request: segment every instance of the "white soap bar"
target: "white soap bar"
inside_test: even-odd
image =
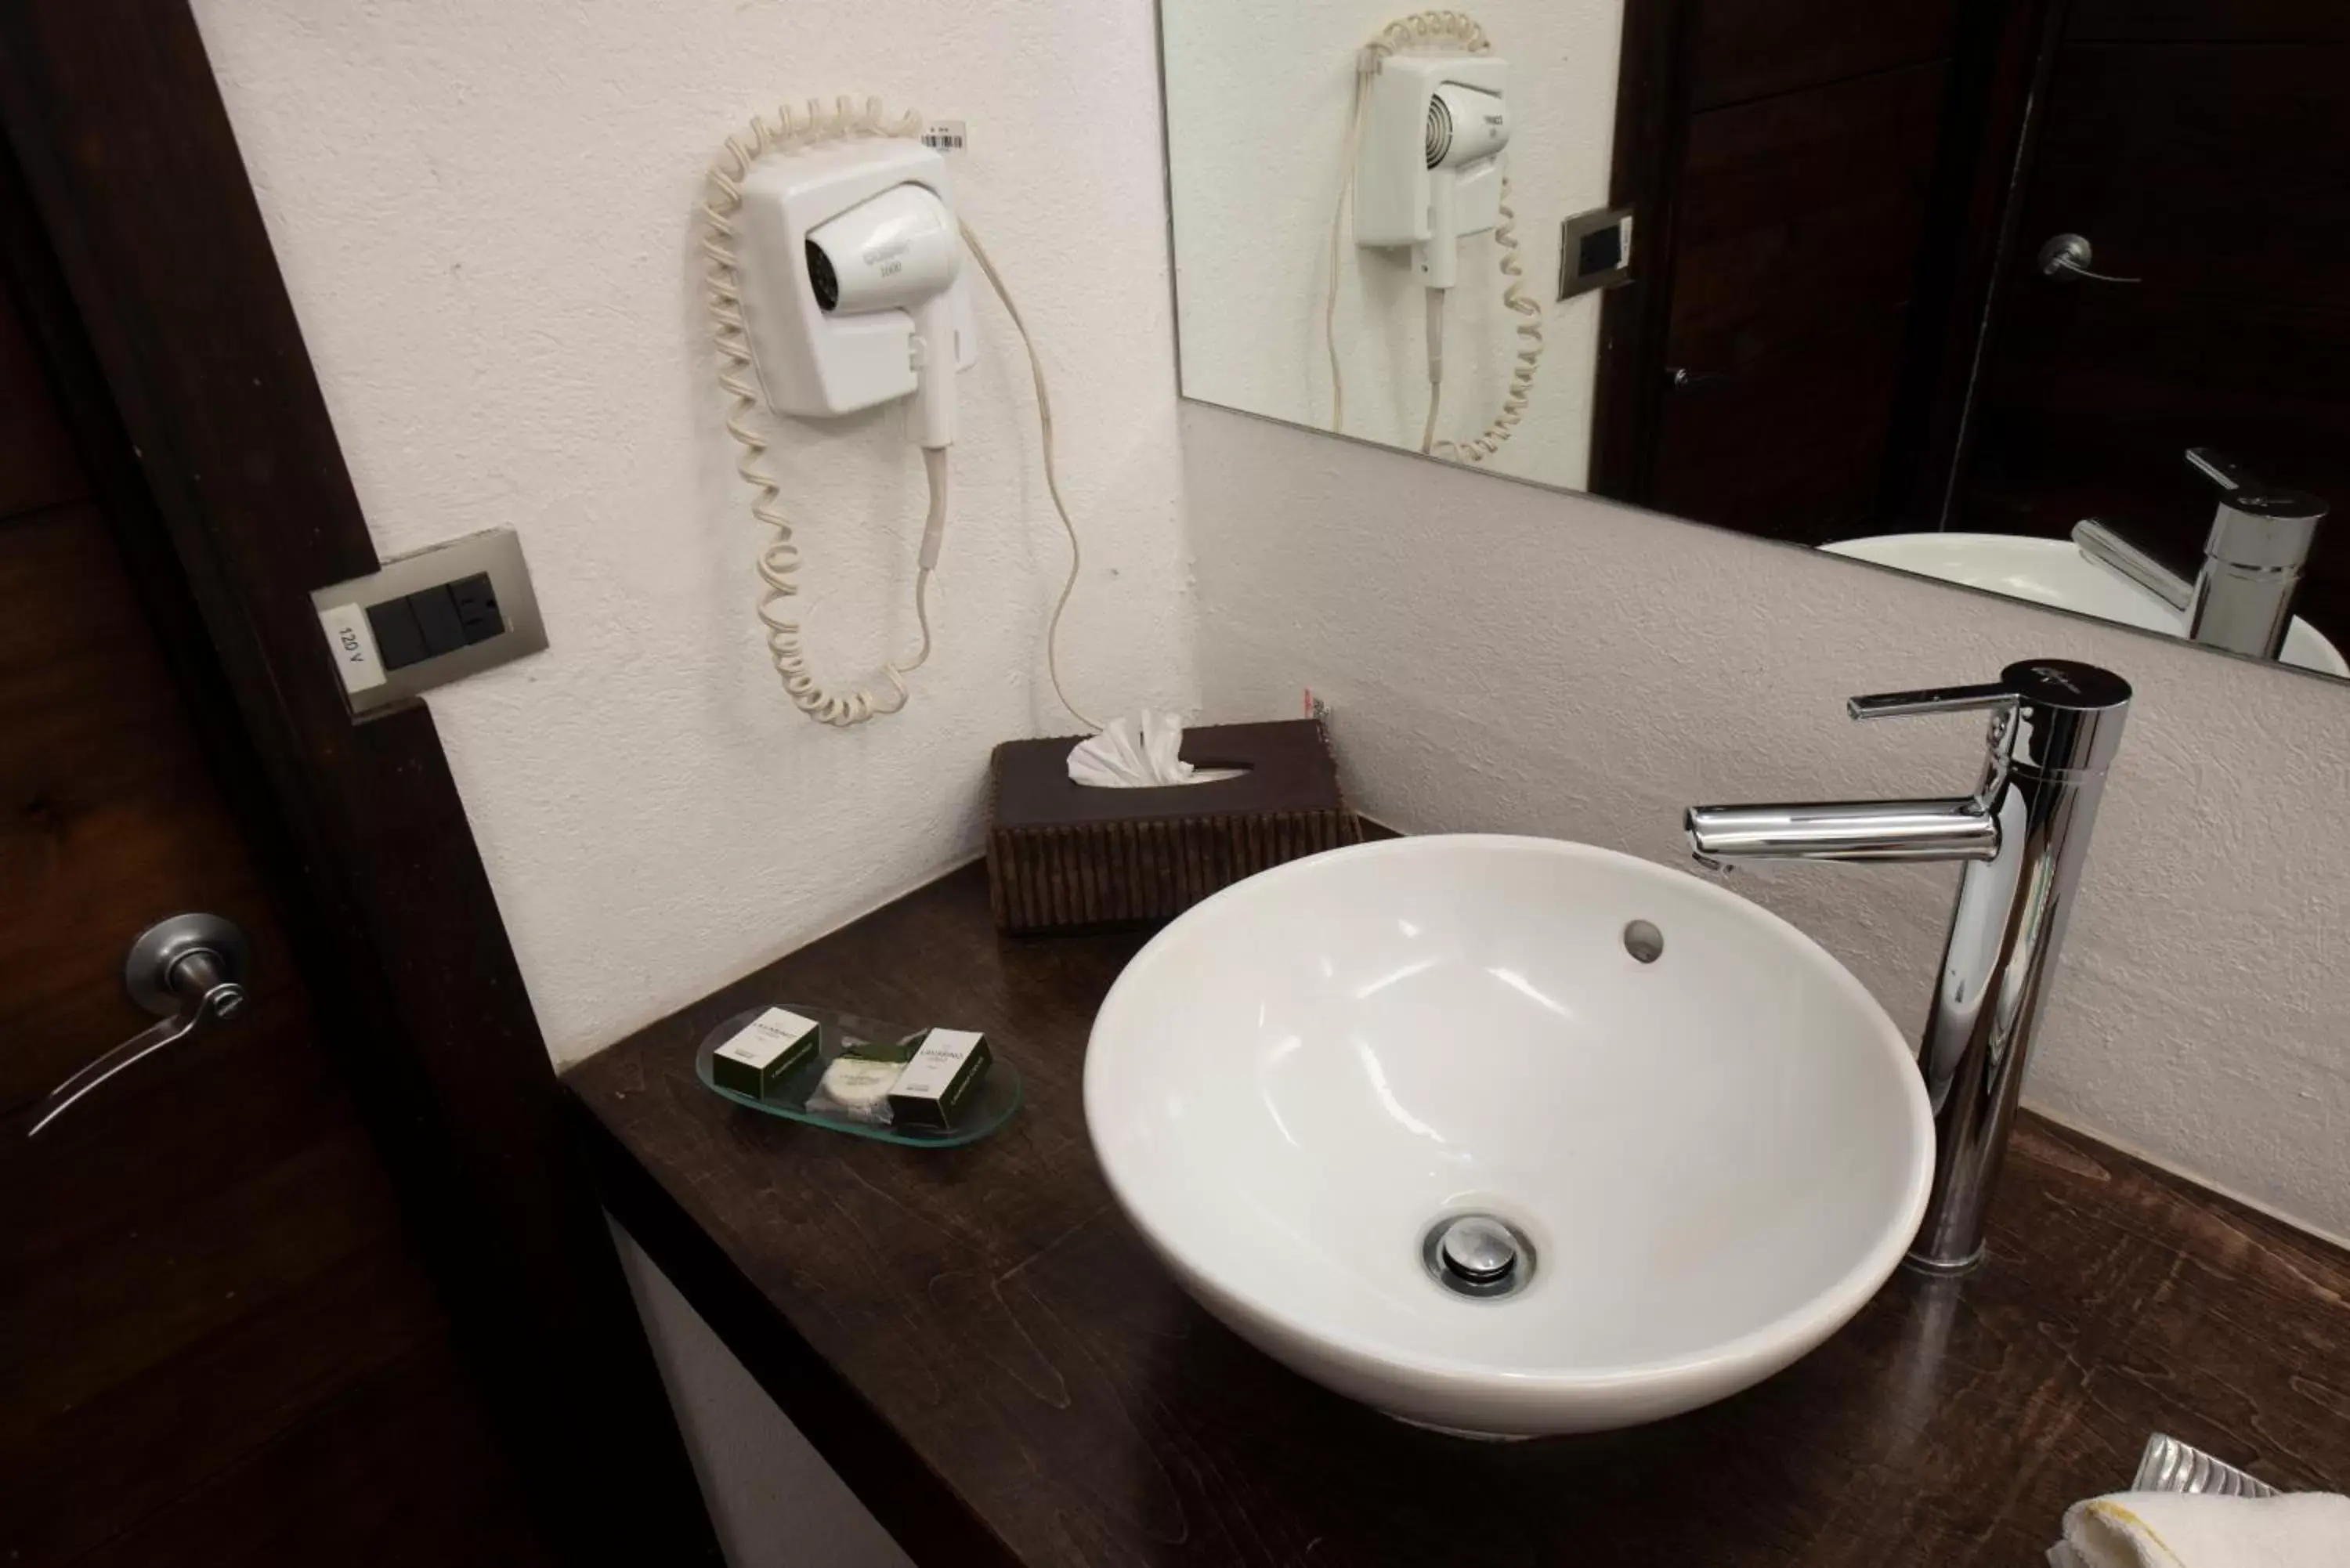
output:
[[[848,1120],[884,1124],[891,1118],[888,1096],[901,1070],[901,1064],[842,1055],[827,1065],[816,1091],[808,1097],[808,1110],[837,1115]]]

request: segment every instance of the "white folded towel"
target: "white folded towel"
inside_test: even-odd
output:
[[[2350,1497],[2329,1493],[2303,1493],[2264,1498],[2163,1492],[2124,1492],[2079,1502],[2067,1511],[2063,1524],[2064,1540],[2048,1553],[2051,1568],[2350,1568]]]

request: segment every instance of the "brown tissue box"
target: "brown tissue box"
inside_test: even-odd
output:
[[[993,919],[1000,931],[1016,934],[1106,929],[1163,921],[1237,880],[1278,864],[1362,840],[1360,821],[1344,802],[1326,734],[1315,719],[1187,729],[1180,755],[1198,767],[1246,767],[1239,777],[1197,784],[1124,789],[1080,786],[1066,777],[1066,757],[1082,736],[1003,742],[993,751],[987,858]]]

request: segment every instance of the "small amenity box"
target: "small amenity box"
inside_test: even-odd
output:
[[[929,1030],[889,1093],[894,1125],[942,1129],[952,1127],[957,1113],[989,1065],[992,1053],[983,1035],[974,1032],[936,1028]]]
[[[712,1079],[718,1086],[753,1098],[765,1098],[775,1085],[816,1052],[818,1037],[818,1023],[782,1008],[771,1006],[712,1052],[711,1064]]]

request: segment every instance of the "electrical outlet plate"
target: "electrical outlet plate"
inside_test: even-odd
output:
[[[1619,207],[1575,213],[1563,222],[1557,299],[1562,301],[1579,294],[1618,286],[1630,281],[1634,247],[1634,208]],[[1612,248],[1613,265],[1606,260]]]
[[[421,695],[423,691],[546,648],[548,642],[516,534],[511,529],[495,529],[441,544],[387,563],[378,572],[311,592],[325,641],[355,721]],[[395,669],[389,666],[368,610],[437,588],[459,584],[486,576],[502,629],[442,652],[432,653]]]

